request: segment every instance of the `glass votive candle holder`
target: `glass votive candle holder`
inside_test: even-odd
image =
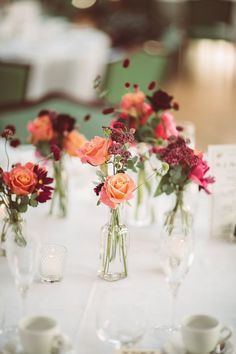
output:
[[[67,250],[65,246],[57,244],[46,244],[42,246],[41,250],[41,254],[39,268],[39,273],[41,281],[46,282],[52,283],[54,282],[58,282],[62,280],[64,274],[66,257],[67,253]]]

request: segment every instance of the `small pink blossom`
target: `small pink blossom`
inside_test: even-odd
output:
[[[177,137],[179,133],[178,133],[173,115],[169,112],[168,111],[164,111],[161,116],[161,120],[159,124],[157,126],[155,130],[155,134],[156,138],[161,138],[165,140],[167,140],[170,136],[174,136]]]
[[[204,189],[206,192],[206,193],[210,194],[209,190],[208,189],[208,184],[212,183],[216,182],[215,181],[214,177],[208,176],[209,177],[205,177],[205,174],[208,172],[209,168],[206,161],[199,159],[199,160],[198,164],[191,169],[189,175],[189,177],[192,181],[200,186],[200,188]]]

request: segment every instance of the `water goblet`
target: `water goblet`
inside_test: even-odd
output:
[[[99,340],[112,344],[116,349],[132,347],[142,339],[147,327],[147,301],[146,297],[143,293],[135,292],[129,293],[127,290],[114,288],[101,296],[101,302],[99,303],[99,307],[96,318],[96,329]]]
[[[14,235],[10,234],[6,242],[6,248],[7,258],[10,270],[14,278],[15,284],[19,292],[21,301],[21,317],[25,315],[26,309],[26,302],[29,289],[33,281],[36,270],[36,266],[38,258],[38,252],[39,246],[37,238],[31,234],[28,238],[26,233],[24,236],[26,241],[26,245],[19,245],[16,241],[15,243]]]
[[[179,329],[175,322],[176,302],[179,289],[192,264],[194,256],[194,244],[193,231],[191,226],[188,230],[183,230],[177,222],[173,227],[171,234],[166,228],[163,228],[161,236],[161,245],[162,267],[165,275],[165,279],[169,287],[171,294],[172,300],[172,304],[170,320],[170,324],[166,325],[159,326],[155,328],[155,332],[158,333],[160,340],[165,341],[167,336]]]

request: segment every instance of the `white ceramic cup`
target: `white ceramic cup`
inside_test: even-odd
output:
[[[20,338],[24,351],[28,354],[51,354],[55,350],[60,349],[65,344],[66,338],[62,335],[58,324],[54,319],[49,317],[38,316],[36,317],[27,317],[22,319],[19,323],[19,332]]]
[[[181,331],[182,337],[184,344],[185,348],[189,352],[193,354],[207,354],[214,350],[217,345],[222,343],[226,341],[232,334],[231,330],[227,327],[222,327],[218,319],[207,315],[194,315],[187,318],[182,322]]]

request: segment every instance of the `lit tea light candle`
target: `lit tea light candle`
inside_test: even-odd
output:
[[[49,244],[42,247],[41,257],[40,264],[40,271],[39,269],[40,276],[42,281],[47,282],[57,282],[61,280],[62,280],[64,271],[65,264],[65,260],[67,251],[65,247],[61,245],[51,244]]]

